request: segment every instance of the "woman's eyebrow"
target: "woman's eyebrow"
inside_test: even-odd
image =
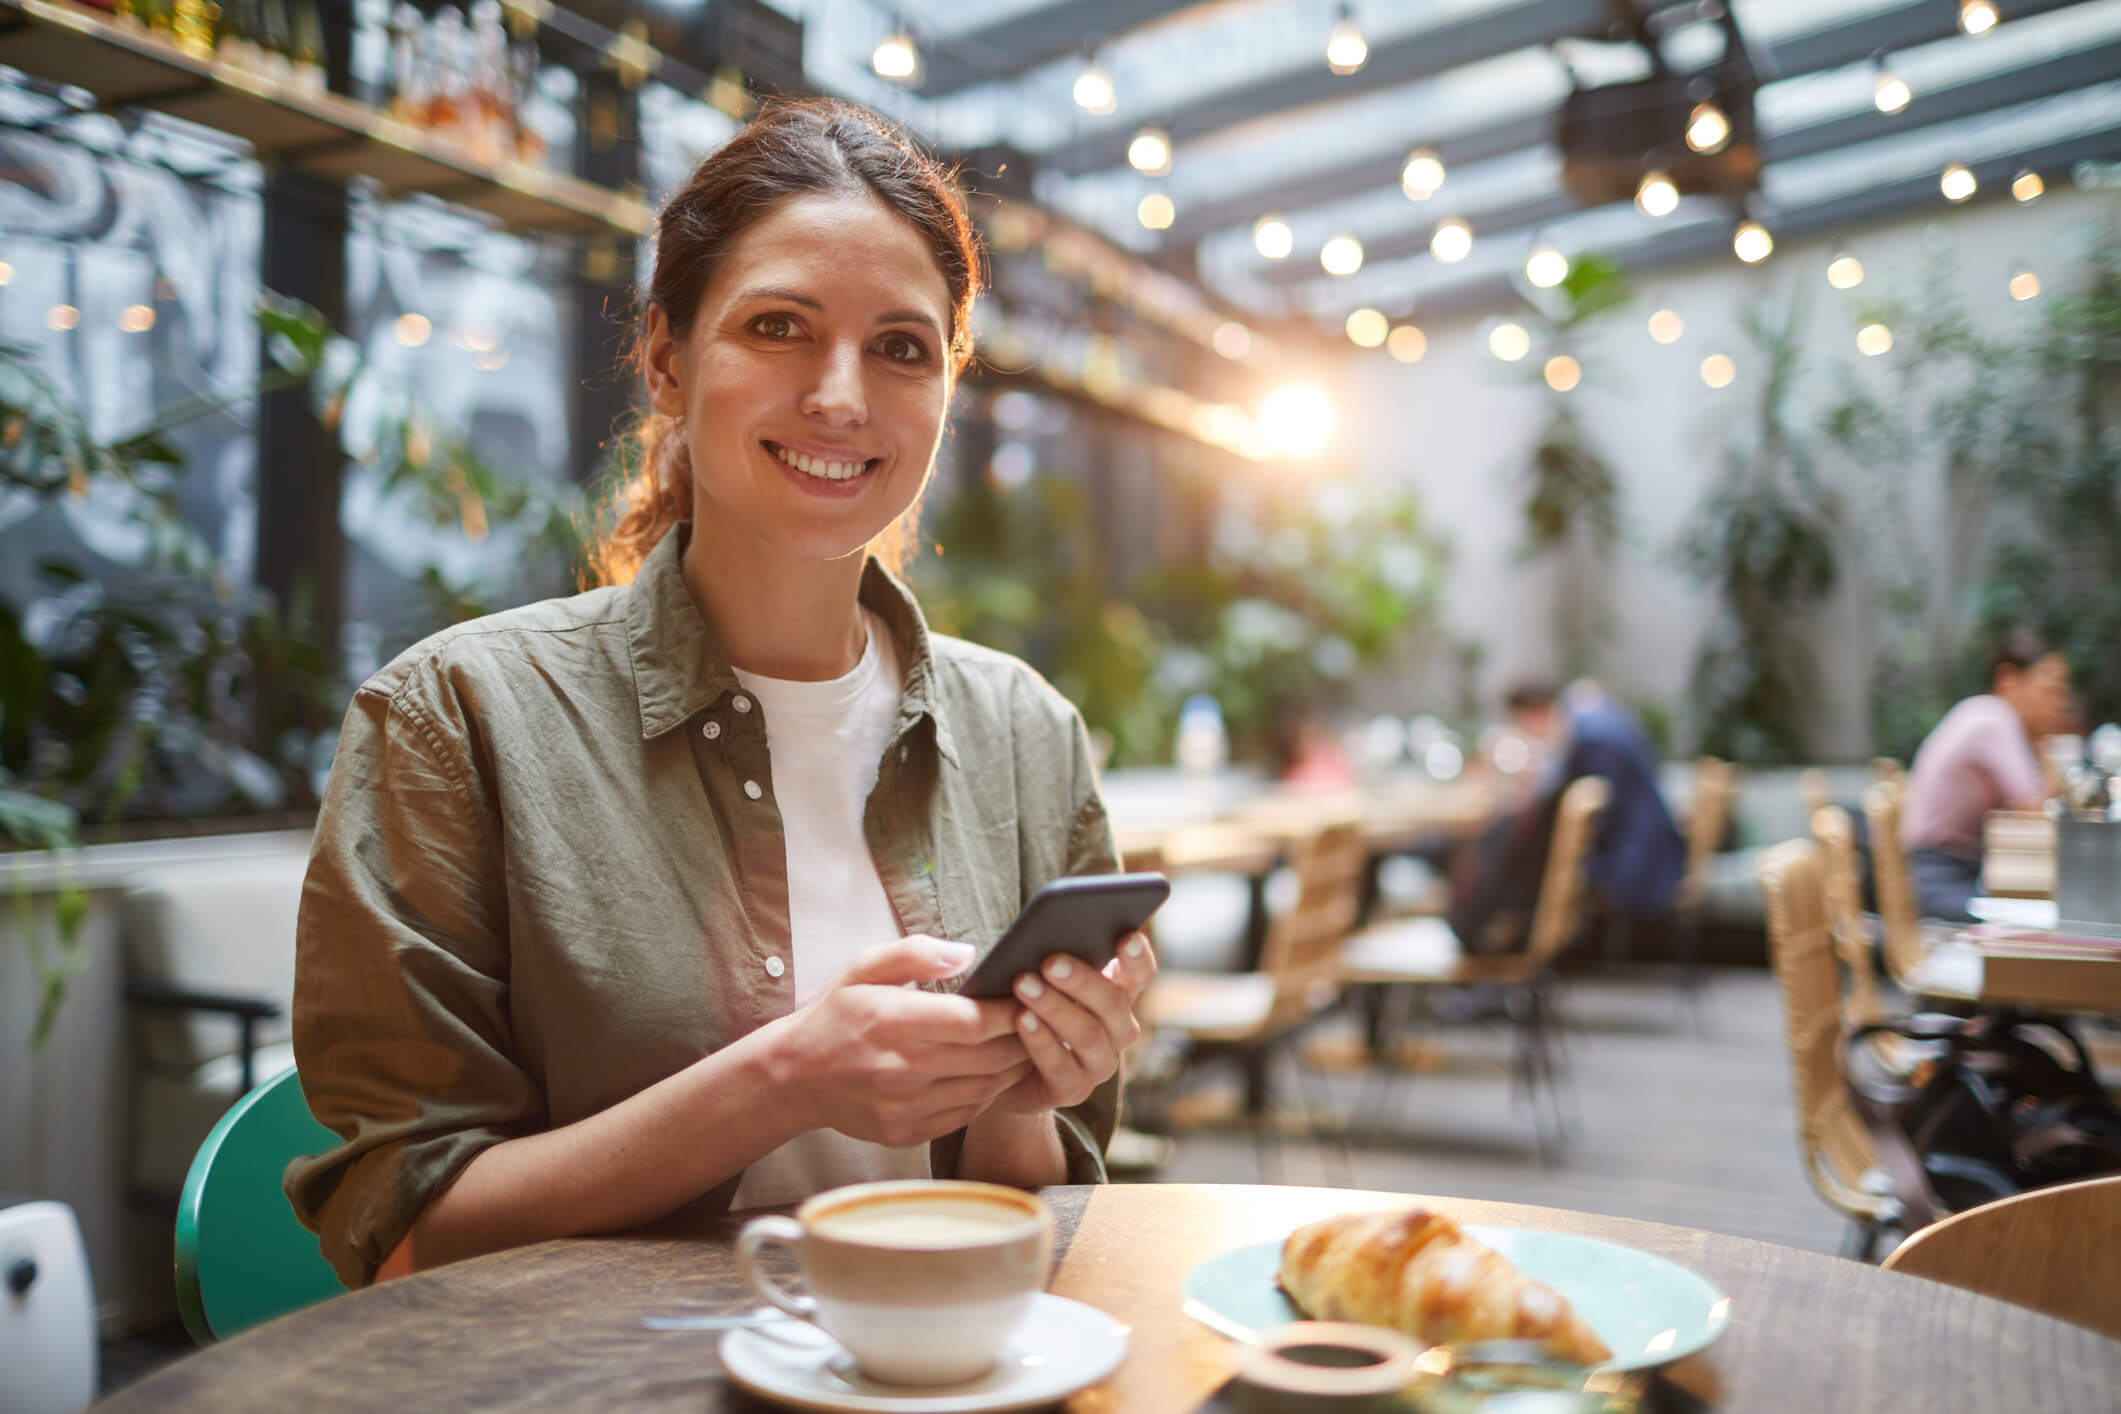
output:
[[[918,324],[940,335],[940,327],[932,316],[924,312],[916,310],[889,311],[877,317],[877,325],[900,324]]]
[[[822,311],[825,306],[815,297],[795,288],[778,286],[759,286],[746,289],[738,295],[736,303],[740,305],[763,300],[777,300],[795,304],[811,310]],[[882,313],[875,321],[876,325],[913,324],[922,326],[940,335],[940,326],[933,316],[920,310],[904,309]]]

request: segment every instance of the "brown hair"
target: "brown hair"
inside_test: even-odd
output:
[[[771,103],[728,143],[704,159],[660,213],[649,303],[663,311],[674,339],[686,338],[715,269],[741,235],[788,198],[810,194],[875,196],[914,226],[927,241],[950,293],[949,365],[953,377],[963,371],[973,352],[970,318],[980,283],[979,245],[951,173],[880,116],[835,99]],[[595,583],[627,583],[662,536],[692,513],[691,471],[675,417],[643,411],[620,455],[614,490],[589,554],[589,570]],[[870,547],[891,568],[902,569],[918,504]],[[637,370],[645,350],[645,317],[627,365]]]

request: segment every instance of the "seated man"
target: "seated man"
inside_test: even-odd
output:
[[[1657,752],[1632,716],[1593,684],[1579,683],[1561,699],[1545,684],[1523,684],[1505,698],[1513,727],[1544,749],[1549,762],[1533,798],[1490,829],[1460,863],[1449,920],[1468,951],[1494,951],[1504,927],[1520,937],[1536,904],[1560,793],[1572,781],[1592,774],[1606,780],[1612,791],[1590,848],[1585,874],[1609,910],[1628,919],[1652,918],[1668,910],[1686,869],[1686,846],[1659,791]]]
[[[2070,710],[2068,661],[2032,634],[2020,630],[2007,635],[1992,660],[1991,693],[1967,698],[1952,708],[1922,744],[1909,771],[1900,827],[1921,914],[1950,921],[1972,921],[1968,905],[1979,889],[1984,819],[1993,809],[2038,810],[2051,792],[2038,749],[2041,740],[2065,727]]]

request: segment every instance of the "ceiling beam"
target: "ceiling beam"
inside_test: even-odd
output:
[[[1937,0],[1917,1],[1812,30],[1761,47],[1765,51],[1757,66],[1763,81],[1837,67],[1862,60],[1877,51],[1898,51],[1957,35],[1958,6]],[[2007,23],[2066,7],[2075,0],[2008,0],[1999,7]]]
[[[1195,5],[1199,0],[1057,0],[1053,3],[975,29],[948,36],[915,35],[923,56],[923,78],[916,91],[927,97],[942,97],[985,82],[1011,77],[1069,55],[1082,53],[1092,43],[1101,44]]]
[[[1074,175],[1123,163],[1131,137],[1144,121],[1160,122],[1177,144],[1291,110],[1390,88],[1495,56],[1572,37],[1602,37],[1611,25],[1603,0],[1529,0],[1500,10],[1435,26],[1373,45],[1366,65],[1352,76],[1335,76],[1323,60],[1323,32],[1318,52],[1305,54],[1299,65],[1279,74],[1248,78],[1197,97],[1175,109],[1161,113],[1137,113],[1125,123],[1104,124],[1099,131],[1039,154],[1042,165]]]
[[[1583,209],[1570,193],[1557,189],[1483,209],[1453,211],[1447,207],[1436,212],[1433,220],[1363,240],[1365,264],[1405,258],[1427,250],[1436,226],[1455,215],[1469,224],[1477,242],[1492,233],[1511,232],[1538,226]],[[1254,277],[1275,285],[1296,285],[1319,279],[1331,279],[1318,269],[1316,252],[1308,252],[1283,261],[1255,266]]]

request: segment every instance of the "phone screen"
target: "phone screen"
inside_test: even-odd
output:
[[[1007,997],[1018,974],[1037,969],[1050,954],[1066,953],[1097,969],[1111,960],[1120,940],[1143,926],[1169,894],[1169,881],[1155,872],[1067,877],[1050,882],[1035,895],[996,945],[974,968],[959,988],[961,994],[982,999]]]

